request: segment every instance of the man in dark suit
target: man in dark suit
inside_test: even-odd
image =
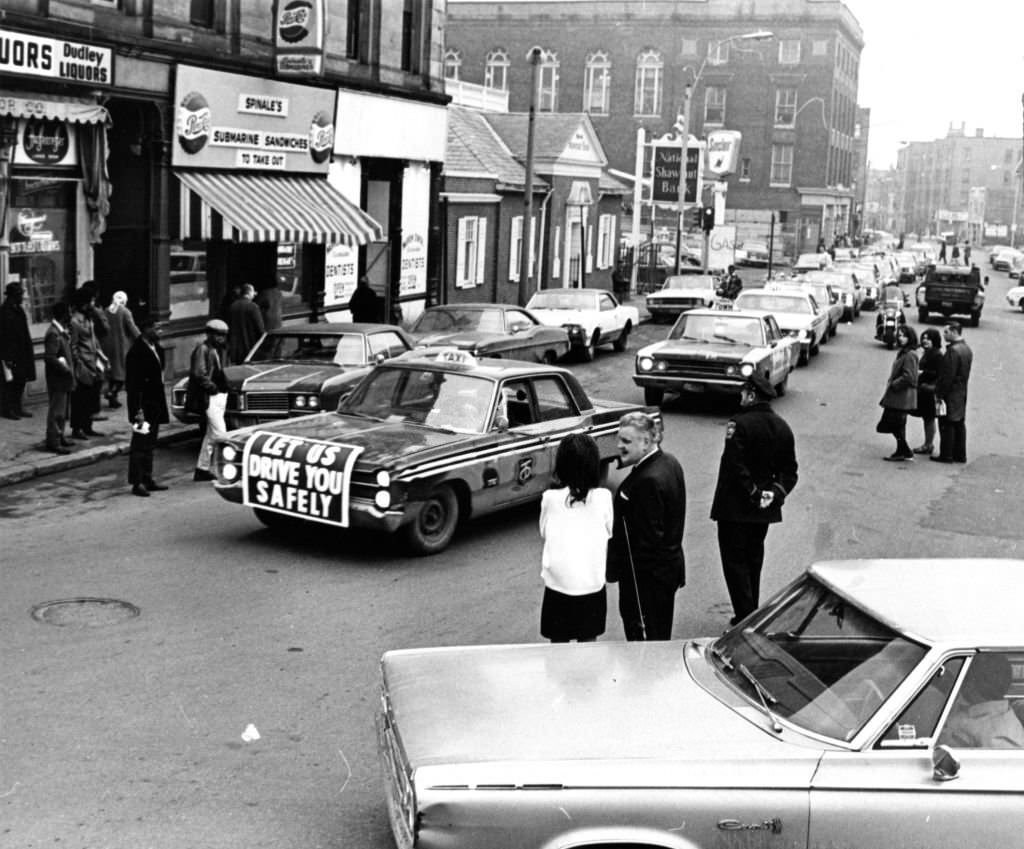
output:
[[[31,417],[31,413],[23,408],[23,399],[26,385],[36,379],[33,345],[27,315],[23,306],[24,290],[20,282],[12,282],[6,285],[4,301],[0,305],[0,413],[6,418],[16,420],[23,417]]]
[[[683,470],[675,457],[661,450],[662,422],[647,413],[629,413],[620,419],[617,443],[621,466],[632,469],[620,485],[614,500],[614,526],[608,549],[608,580],[619,583],[619,609],[627,641],[671,639],[675,594],[685,583],[685,563],[682,540],[685,522],[686,494]]]
[[[930,459],[937,462],[952,463],[966,463],[966,426],[965,422],[968,386],[974,354],[962,337],[962,328],[959,322],[951,321],[946,324],[943,332],[946,348],[939,370],[935,391],[936,400],[945,402],[945,414],[939,417],[940,453]]]
[[[742,385],[740,398],[741,410],[727,423],[725,441],[710,518],[718,523],[718,541],[724,576],[734,611],[730,624],[735,624],[757,608],[766,534],[769,526],[782,520],[781,506],[796,485],[798,477],[793,434],[787,423],[771,409],[769,401],[777,395],[770,382],[761,374],[755,373]]]
[[[148,497],[150,492],[166,490],[167,486],[158,484],[153,477],[153,457],[160,426],[169,422],[169,414],[163,378],[165,361],[164,351],[160,344],[160,326],[151,318],[145,318],[139,324],[141,333],[126,354],[126,405],[133,432],[129,452],[129,481],[134,495]]]
[[[46,425],[45,450],[56,454],[65,455],[70,453],[69,448],[74,443],[64,435],[65,424],[68,418],[70,395],[75,387],[75,381],[69,328],[70,324],[70,309],[66,302],[58,302],[53,305],[51,323],[44,336],[44,369],[49,403]]]
[[[229,363],[240,364],[263,334],[265,330],[263,315],[258,305],[254,302],[255,290],[251,283],[242,286],[242,295],[231,304],[228,322],[229,327],[228,348]]]

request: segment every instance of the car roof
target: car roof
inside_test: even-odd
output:
[[[378,368],[413,368],[452,373],[469,374],[499,379],[517,375],[525,376],[550,373],[571,374],[570,370],[562,367],[501,358],[472,357],[458,351],[458,357],[472,362],[452,362],[437,358],[440,348],[420,348],[405,352],[381,364]]]
[[[534,293],[531,298],[536,295],[551,294],[581,293],[592,294],[612,294],[609,290],[595,287],[574,287],[570,288],[564,287],[558,287],[556,288],[549,288],[540,290]]]
[[[505,304],[481,302],[473,302],[461,303],[462,302],[436,305],[426,308],[424,312],[433,310],[437,311],[446,310],[479,310],[488,309],[509,310],[513,309],[518,310],[524,309],[515,304]]]
[[[930,642],[966,647],[1005,647],[1024,646],[1024,620],[1021,616],[1020,597],[1007,589],[1019,585],[1024,575],[1024,560],[984,558],[929,558],[925,559],[883,559],[826,561],[813,564],[807,571],[838,594],[852,601],[891,627],[909,636]]]
[[[712,316],[718,318],[738,318],[755,319],[759,320],[771,313],[760,310],[747,310],[739,309],[735,308],[723,309],[697,308],[688,310],[682,313],[680,317],[695,316]]]
[[[291,324],[266,331],[270,335],[330,336],[345,333],[368,333],[386,330],[402,333],[403,331],[394,325],[381,323],[361,323],[324,322],[320,323],[305,323]]]

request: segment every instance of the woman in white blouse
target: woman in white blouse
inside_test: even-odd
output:
[[[600,481],[600,457],[597,444],[591,436],[572,433],[560,442],[555,461],[555,478],[558,487],[545,492],[542,499],[540,518],[540,532],[544,541],[541,575],[545,585],[541,616],[540,634],[553,642],[592,641],[604,632],[607,608],[605,582],[607,544],[612,532],[613,513],[611,492],[597,485]]]

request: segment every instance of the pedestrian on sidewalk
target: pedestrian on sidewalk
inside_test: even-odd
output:
[[[258,305],[254,302],[255,290],[251,283],[242,286],[242,294],[231,306],[229,311],[228,363],[237,364],[244,362],[245,358],[259,340],[265,330],[263,315]]]
[[[70,397],[75,387],[75,382],[70,334],[70,310],[66,302],[58,302],[53,305],[50,324],[44,336],[44,369],[48,398],[48,405],[45,440],[45,450],[60,455],[70,454],[69,448],[74,443],[64,435],[64,429],[68,416]]]
[[[255,298],[255,302],[258,306],[263,317],[264,329],[267,331],[280,328],[283,323],[283,293],[276,283],[260,289]]]
[[[213,441],[226,435],[225,413],[227,398],[227,385],[223,370],[228,331],[228,325],[220,319],[211,319],[206,324],[206,337],[194,347],[190,361],[190,371],[186,395],[186,411],[202,414],[203,420],[203,437],[194,473],[194,481],[210,481],[215,477],[210,471]]]
[[[931,460],[948,463],[966,463],[966,427],[965,423],[968,385],[973,362],[973,352],[962,337],[962,325],[956,321],[949,321],[943,331],[946,349],[936,384],[935,394],[938,406],[943,409],[939,414],[940,452]]]
[[[75,294],[72,305],[70,334],[75,373],[75,387],[71,396],[70,415],[73,440],[86,441],[91,437],[103,435],[93,428],[93,416],[100,408],[100,394],[106,369],[106,358],[102,351],[95,331],[94,318],[95,295],[83,285]]]
[[[916,331],[908,325],[902,325],[897,329],[896,341],[898,348],[883,395],[879,403],[883,408],[883,414],[879,424],[879,432],[892,434],[897,442],[894,453],[883,458],[888,461],[909,461],[914,459],[914,453],[909,446],[906,437],[907,414],[918,409],[917,389],[919,378],[919,364],[916,350],[918,346]]]
[[[122,407],[118,397],[125,384],[125,363],[128,350],[141,333],[127,305],[127,294],[122,291],[116,291],[112,297],[111,303],[107,309],[108,334],[99,341],[110,363],[110,370],[107,376],[105,396],[110,408],[114,409]]]
[[[798,482],[798,469],[793,434],[788,424],[769,405],[778,393],[762,374],[755,373],[746,380],[740,391],[740,410],[726,425],[725,439],[710,516],[717,524],[718,543],[724,577],[734,612],[729,624],[733,626],[757,608],[764,555],[764,545],[769,525],[783,521],[781,507]]]
[[[127,413],[132,426],[132,435],[129,451],[128,481],[135,496],[148,497],[151,492],[166,490],[167,486],[157,483],[153,475],[153,461],[160,425],[169,423],[169,414],[163,378],[166,356],[160,342],[160,325],[150,316],[140,321],[140,335],[133,343],[125,358],[125,382]]]
[[[613,535],[609,543],[607,580],[620,583],[619,609],[627,641],[671,639],[675,594],[685,583],[685,563],[682,541],[685,523],[686,493],[683,469],[676,458],[661,449],[663,427],[660,419],[642,411],[623,415],[619,422],[617,445],[621,466],[632,468],[622,482],[613,501],[614,513]]]
[[[544,541],[541,575],[545,586],[542,604],[540,634],[552,642],[592,642],[605,631],[607,608],[605,581],[607,546],[612,531],[613,513],[611,492],[600,486],[600,453],[596,441],[587,434],[570,434],[560,442],[555,459],[555,476],[558,486],[543,492],[540,514],[540,534]]]
[[[918,402],[917,411],[910,414],[920,417],[923,423],[924,442],[913,450],[915,454],[933,454],[935,445],[936,425],[935,389],[939,371],[943,360],[942,341],[940,333],[934,328],[927,328],[921,332],[920,338],[921,354],[919,360],[919,370],[917,392]]]
[[[20,282],[10,282],[5,288],[5,297],[0,307],[0,413],[5,418],[15,420],[32,416],[23,408],[23,399],[26,385],[37,378],[32,340],[27,315],[23,307],[24,289]]]

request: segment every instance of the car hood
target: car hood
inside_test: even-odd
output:
[[[342,373],[345,369],[332,364],[300,364],[278,362],[274,363],[244,364],[230,367],[224,370],[229,389],[237,391],[253,391],[315,390],[327,379]]]
[[[581,310],[569,309],[543,309],[531,308],[530,312],[542,323],[549,326],[561,326],[565,324],[574,324],[589,325],[594,323],[595,317],[593,313]]]
[[[805,782],[821,748],[788,745],[769,732],[763,719],[749,720],[698,685],[686,669],[683,642],[659,641],[555,645],[490,646],[411,650],[386,653],[382,663],[389,699],[406,757],[413,768],[461,764],[477,776],[530,771],[529,763],[542,762],[546,781],[559,782],[558,764],[584,763],[588,770],[613,762],[703,762],[704,766],[739,760],[765,760],[781,756],[807,758]],[[703,781],[701,772],[683,777],[676,769],[665,781]],[[706,663],[695,653],[696,663]]]
[[[709,298],[714,299],[716,296],[715,290],[709,287],[704,289],[665,289],[646,294],[646,298],[648,302],[664,299],[684,299]]]
[[[638,356],[657,355],[689,356],[714,360],[732,360],[739,361],[745,358],[751,350],[751,346],[741,343],[709,342],[697,342],[685,340],[668,339],[646,347],[638,352]]]
[[[470,350],[505,341],[512,338],[506,334],[502,333],[476,331],[457,331],[459,332],[427,334],[415,337],[417,344],[422,347],[443,346],[453,346],[465,350]]]
[[[242,440],[257,431],[278,433],[307,439],[360,447],[362,449],[357,464],[375,467],[392,466],[401,461],[405,466],[414,460],[418,462],[429,460],[435,454],[452,456],[452,445],[464,443],[467,448],[497,439],[497,434],[474,434],[455,433],[420,425],[398,422],[387,422],[329,412],[295,418],[270,424],[259,424],[231,432],[229,439]]]
[[[818,317],[802,313],[795,313],[776,311],[764,311],[775,316],[778,326],[784,330],[810,328],[815,322]]]

